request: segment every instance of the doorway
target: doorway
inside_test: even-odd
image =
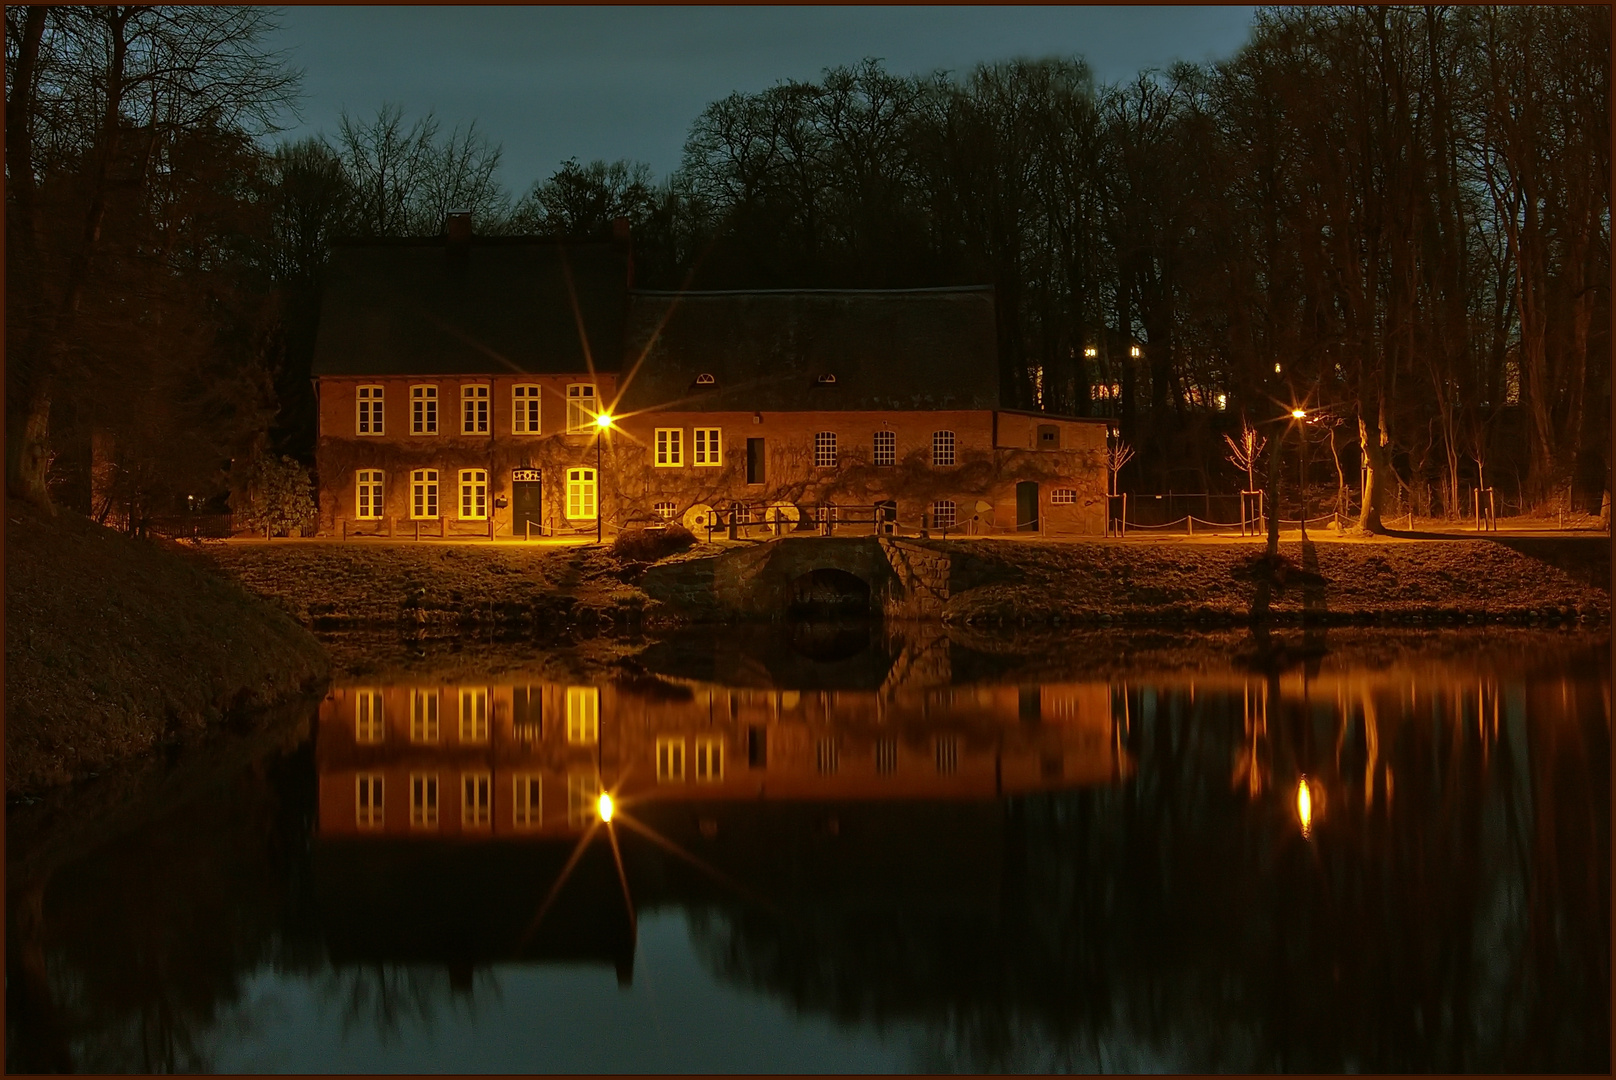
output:
[[[528,534],[530,524],[533,531],[542,533],[542,475],[539,469],[518,469],[513,471],[512,492],[512,536],[524,536]]]
[[[747,438],[746,443],[746,484],[764,484],[766,480],[764,438]]]
[[[1016,491],[1016,515],[1018,531],[1039,531],[1039,486],[1037,482],[1029,481],[1017,482]]]

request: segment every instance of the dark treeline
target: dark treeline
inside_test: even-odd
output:
[[[371,118],[344,117],[336,132],[261,152],[246,138],[256,114],[223,109],[180,129],[215,153],[237,145],[242,160],[189,165],[188,191],[216,172],[229,180],[230,215],[199,215],[229,287],[252,301],[182,322],[245,387],[247,370],[268,378],[275,421],[240,411],[235,440],[309,460],[315,431],[309,369],[324,266],[333,236],[437,235],[446,209],[470,207],[479,232],[600,236],[619,215],[632,220],[638,284],[654,287],[902,287],[992,282],[999,309],[1001,391],[1007,406],[1111,417],[1137,453],[1122,476],[1133,491],[1237,491],[1252,479],[1228,459],[1224,437],[1253,424],[1272,453],[1305,438],[1338,510],[1375,529],[1390,507],[1448,515],[1468,510],[1470,488],[1489,485],[1526,507],[1596,506],[1609,485],[1609,23],[1598,7],[1266,9],[1236,57],[1099,86],[1081,59],[1013,60],[958,74],[895,76],[875,61],[711,103],[694,122],[679,170],[659,183],[643,163],[569,162],[513,200],[494,180],[501,150],[472,125],[450,129],[386,106]],[[74,18],[101,35],[99,47],[75,46],[107,71],[110,16],[39,15],[48,49],[32,38],[36,8],[7,10],[7,107],[38,118],[7,135],[72,150],[23,158],[8,144],[8,176],[26,163],[30,181],[8,184],[8,217],[61,213],[57,284],[7,313],[10,338],[51,343],[10,385],[13,477],[41,458],[46,423],[67,423],[66,409],[40,410],[41,386],[67,387],[73,350],[124,363],[94,343],[112,324],[69,316],[74,267],[107,296],[122,296],[123,248],[92,236],[93,193],[55,210],[23,190],[81,174],[79,162],[139,160],[146,90],[111,110],[93,77],[82,90],[48,73],[74,55]],[[156,230],[174,221],[149,168],[126,198]],[[256,57],[261,104],[286,90],[277,59]],[[57,129],[52,109],[120,119]],[[1297,404],[1321,411],[1304,427],[1283,422]],[[39,256],[8,240],[8,265]],[[233,68],[220,82],[256,85]]]

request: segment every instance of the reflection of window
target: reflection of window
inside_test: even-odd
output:
[[[576,384],[567,386],[566,432],[571,433],[587,432],[594,423],[596,412],[596,387],[590,384]]]
[[[475,384],[462,386],[463,414],[463,434],[489,433],[489,386]]]
[[[721,465],[721,428],[694,428],[694,451],[693,462],[695,466],[711,467]]]
[[[539,773],[520,773],[514,777],[514,809],[513,823],[519,827],[538,827],[541,823],[541,806],[542,780]]]
[[[423,469],[413,471],[411,475],[411,517],[417,519],[438,517],[438,474],[436,470]]]
[[[683,465],[682,446],[682,429],[672,428],[657,428],[655,432],[655,457],[654,462],[657,467],[678,467]]]
[[[491,778],[489,773],[467,773],[462,776],[463,799],[462,804],[462,825],[469,827],[484,827],[490,824]]]
[[[835,432],[818,432],[815,436],[815,452],[814,463],[816,467],[834,467],[837,463],[837,440]]]
[[[488,738],[488,690],[484,688],[461,688],[459,696],[460,707],[459,714],[459,734],[461,742],[486,742]]]
[[[598,687],[566,687],[566,741],[570,744],[594,744],[598,739],[599,695]]]
[[[461,470],[459,474],[460,486],[460,520],[487,520],[487,471],[475,470]]]
[[[383,387],[371,385],[357,387],[357,434],[362,435],[383,435]]]
[[[360,690],[355,692],[356,739],[357,743],[370,744],[383,742],[384,734],[384,710],[381,690]]]
[[[384,823],[384,780],[382,774],[359,774],[356,781],[357,803],[357,823],[360,828],[381,828]]]
[[[373,520],[381,518],[383,506],[383,473],[379,470],[359,470],[356,474],[356,519]]]
[[[882,430],[874,433],[873,452],[873,464],[879,466],[889,466],[895,464],[896,456],[896,437],[894,431]]]
[[[957,506],[952,500],[940,500],[931,503],[931,510],[934,526],[940,528],[954,528],[957,520]]]
[[[698,737],[695,741],[694,753],[695,759],[695,779],[699,782],[715,782],[723,779],[724,763],[724,749],[722,739],[717,737]]]
[[[542,738],[542,687],[519,686],[512,689],[512,725],[514,737],[523,742],[536,742]]]
[[[415,742],[436,742],[439,737],[439,691],[435,689],[417,689],[411,691],[410,728],[410,741]]]
[[[598,774],[591,772],[574,772],[568,774],[568,824],[575,827],[583,824],[598,815],[598,803],[600,792],[600,784]]]
[[[432,385],[416,385],[411,388],[412,413],[411,418],[411,433],[416,435],[437,434],[437,387]]]
[[[932,462],[933,466],[951,466],[955,464],[955,433],[949,429],[933,432]]]
[[[535,435],[540,433],[540,386],[531,384],[521,384],[513,387],[513,434],[526,434]]]
[[[1075,489],[1067,488],[1054,488],[1051,492],[1050,500],[1052,504],[1075,504],[1077,501],[1077,493]]]
[[[660,738],[655,741],[657,782],[682,782],[685,776],[684,761],[684,740],[680,738]]]
[[[435,828],[438,824],[438,778],[435,774],[411,774],[411,826],[419,828]]]
[[[897,744],[895,740],[881,740],[876,743],[875,750],[875,766],[878,773],[890,774],[896,772],[897,762]]]
[[[946,775],[952,774],[957,770],[958,760],[958,740],[954,737],[941,737],[936,740],[935,750],[937,773]]]
[[[816,746],[816,767],[819,772],[825,774],[836,773],[838,765],[837,747],[833,739],[820,739]]]
[[[594,469],[579,468],[567,470],[567,490],[566,517],[575,520],[594,520],[596,516],[596,474]]]

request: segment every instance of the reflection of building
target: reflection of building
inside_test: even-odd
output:
[[[321,706],[318,750],[321,836],[464,838],[574,835],[590,822],[602,783],[628,808],[640,801],[804,800],[827,801],[982,799],[1108,781],[1125,768],[1116,737],[1109,685],[905,687],[895,692],[762,690],[654,679],[596,687],[539,682],[346,686],[334,689]]]

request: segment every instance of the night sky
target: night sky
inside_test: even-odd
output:
[[[401,105],[407,118],[434,111],[445,128],[472,120],[504,149],[501,182],[516,196],[567,158],[646,161],[660,179],[675,168],[691,123],[705,105],[734,91],[755,92],[784,79],[816,80],[824,68],[877,57],[897,75],[946,69],[963,74],[979,62],[1054,55],[1081,55],[1102,82],[1129,78],[1142,68],[1227,57],[1245,41],[1253,7],[325,7],[285,8],[273,44],[305,72],[301,124],[294,119],[284,137],[334,131],[339,110],[370,117],[384,101]]]

